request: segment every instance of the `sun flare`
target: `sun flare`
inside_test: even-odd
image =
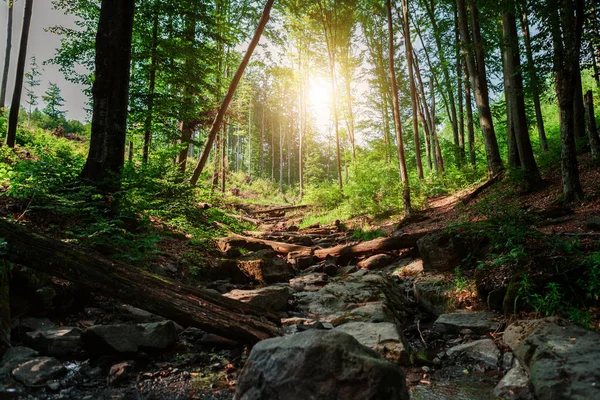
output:
[[[329,108],[330,104],[330,88],[328,80],[324,78],[320,77],[313,77],[310,81],[308,97],[309,105],[316,111],[320,111]]]

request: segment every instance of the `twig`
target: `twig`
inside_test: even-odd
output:
[[[422,332],[420,328],[420,320],[417,320],[417,327],[420,337],[420,338],[423,343],[426,348],[427,346],[427,344],[423,336]]]
[[[28,204],[23,212],[16,220],[16,222],[20,221],[21,219],[29,209],[30,206],[35,196],[35,192],[34,194],[32,194],[31,198]]]

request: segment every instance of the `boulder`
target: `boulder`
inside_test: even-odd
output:
[[[289,301],[293,300],[293,296],[290,291],[289,287],[283,286],[270,286],[252,290],[234,290],[228,293],[224,294],[225,297],[250,304],[270,311],[285,311],[289,306]]]
[[[453,347],[447,350],[446,353],[450,358],[457,358],[464,357],[481,362],[491,367],[497,367],[501,356],[501,352],[492,339],[483,339],[467,343],[461,344]]]
[[[485,312],[457,311],[453,313],[443,314],[438,317],[434,324],[434,329],[437,331],[457,333],[464,329],[469,329],[478,334],[484,334],[490,332],[494,332],[499,330],[501,326],[499,321],[500,317],[497,313]]]
[[[383,302],[372,302],[356,308],[350,311],[332,323],[337,326],[349,322],[371,322],[375,323],[382,322],[389,322],[394,323],[398,322],[396,318],[389,308]]]
[[[256,251],[272,249],[268,245],[258,242],[249,242],[243,239],[232,237],[226,237],[224,238],[218,239],[216,244],[219,250],[227,257],[237,257],[241,255],[240,249],[245,249],[251,251]]]
[[[18,328],[24,332],[37,331],[42,331],[50,329],[56,328],[56,324],[46,318],[42,318],[26,317],[27,318],[20,319],[18,323]]]
[[[529,388],[528,381],[528,373],[522,367],[517,360],[514,367],[510,369],[497,385],[494,390],[494,395],[507,400],[533,400],[533,396]]]
[[[307,399],[318,400],[340,399],[349,400],[408,400],[409,396],[406,387],[404,374],[400,368],[388,362],[374,351],[362,345],[350,335],[341,332],[320,330],[311,330],[295,335],[265,340],[258,343],[253,349],[238,379],[234,400],[303,400]]]
[[[154,323],[131,325],[101,325],[90,327],[83,332],[82,337],[85,348],[92,354],[117,353],[132,353],[137,352],[139,348],[156,349],[166,349],[175,343],[178,337],[176,325],[171,321],[163,321]]]
[[[295,290],[300,291],[318,291],[329,282],[329,276],[324,273],[312,273],[291,279],[289,282],[290,287]]]
[[[67,370],[60,362],[53,358],[49,357],[39,357],[25,362],[16,367],[12,372],[14,378],[18,381],[29,387],[45,386],[49,381],[64,376],[67,372]]]
[[[386,254],[378,254],[367,258],[363,260],[358,263],[358,267],[365,269],[372,270],[379,269],[383,268],[392,263],[393,259],[392,257]]]
[[[165,320],[165,318],[133,306],[124,304],[120,306],[121,316],[122,317],[127,320],[133,321],[137,323],[149,323],[163,321]]]
[[[403,335],[394,323],[384,322],[380,323],[360,322],[350,322],[335,328],[334,331],[343,332],[351,335],[361,344],[374,350],[390,361],[396,364],[409,365],[409,348]]]
[[[108,386],[115,386],[125,382],[128,378],[132,376],[135,371],[135,361],[125,361],[114,365],[110,368],[109,373],[107,378],[107,382]]]
[[[415,299],[424,310],[434,315],[438,316],[444,313],[454,311],[455,307],[453,305],[451,296],[453,288],[451,283],[445,275],[439,274],[429,274],[416,278],[413,285]]]
[[[468,253],[467,246],[458,238],[445,232],[436,232],[427,235],[417,241],[417,246],[423,262],[423,267],[424,271],[442,271],[444,272],[451,271],[460,264],[462,260]]]
[[[263,284],[267,284],[283,282],[287,282],[294,274],[293,268],[284,260],[278,257],[273,250],[261,250],[236,259],[238,269],[244,273],[250,280]]]
[[[529,373],[529,384],[536,398],[540,400],[569,399],[595,399],[600,398],[600,371],[597,366],[600,358],[600,334],[576,326],[561,318],[553,317],[529,321],[518,321],[507,328],[503,338],[506,344],[510,346],[520,363]]]
[[[29,345],[39,351],[43,354],[55,357],[62,357],[70,355],[77,355],[81,353],[82,347],[81,338],[82,330],[74,327],[61,327],[40,331],[28,332],[26,335],[26,340]]]
[[[288,263],[297,271],[301,271],[309,267],[313,264],[314,260],[314,256],[312,254],[302,251],[296,251],[288,253],[287,258]]]
[[[26,347],[16,346],[8,349],[0,361],[0,377],[3,380],[8,377],[14,368],[18,365],[24,362],[32,359],[38,356],[39,354],[36,350]],[[1,392],[0,397],[1,399]]]

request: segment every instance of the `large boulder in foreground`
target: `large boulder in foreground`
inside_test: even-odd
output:
[[[542,400],[567,399],[600,399],[600,370],[597,363],[600,358],[600,334],[576,326],[563,319],[553,317],[529,321],[518,321],[507,328],[503,337],[504,342],[511,348],[523,367],[529,371],[529,383],[537,399]]]
[[[234,400],[303,400],[307,399],[318,400],[342,399],[347,400],[408,400],[409,396],[406,388],[404,374],[400,368],[388,362],[372,350],[360,344],[351,336],[341,332],[318,330],[310,330],[299,334],[261,341],[253,349],[239,377]]]
[[[423,269],[425,272],[434,271],[451,271],[460,264],[462,260],[468,253],[467,247],[463,241],[445,232],[436,232],[427,235],[417,241],[417,246],[423,262]]]

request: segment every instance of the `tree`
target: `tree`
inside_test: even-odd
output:
[[[61,91],[57,84],[50,82],[48,88],[42,97],[42,99],[46,104],[43,111],[51,120],[54,127],[58,126],[61,120],[65,115],[65,111],[60,109],[64,104],[64,99],[61,94]]]
[[[19,51],[14,89],[9,116],[9,120],[6,141],[7,146],[14,147],[16,138],[16,132],[18,121],[18,116],[22,91],[27,51],[29,33],[33,4],[33,0],[25,0],[25,4]]]
[[[40,68],[37,63],[35,55],[30,58],[30,68],[29,72],[25,73],[26,95],[26,102],[29,106],[28,111],[28,125],[31,126],[31,118],[32,108],[38,104],[38,97],[34,89],[40,85],[40,80],[36,78],[42,75],[41,74]]]
[[[129,90],[131,50],[135,0],[102,0],[96,42],[95,78],[92,91],[93,95],[93,111],[90,147],[86,163],[80,177],[90,181],[99,186],[110,190],[116,188],[118,181],[107,182],[107,178],[112,178],[119,175],[124,164],[124,157]]]
[[[3,110],[5,105],[8,76],[10,66],[12,39],[13,16],[14,0],[5,0],[7,4],[7,17],[6,38],[6,42],[4,62],[1,87],[0,88],[0,110]]]
[[[392,90],[392,97],[394,120],[396,134],[398,153],[398,157],[400,173],[400,181],[402,188],[402,193],[405,216],[411,215],[411,204],[410,189],[405,159],[402,127],[400,117],[397,82],[394,61],[394,34],[392,12],[390,0],[386,0],[388,32],[389,67]]]
[[[467,13],[465,4],[465,0],[456,0],[457,12],[463,52],[467,66],[472,89],[474,93],[475,99],[479,112],[480,126],[483,134],[488,166],[488,170],[491,175],[495,175],[503,170],[503,166],[494,129],[490,107],[486,71],[478,15],[478,10],[473,0],[469,0],[471,19],[472,41],[467,18]]]

